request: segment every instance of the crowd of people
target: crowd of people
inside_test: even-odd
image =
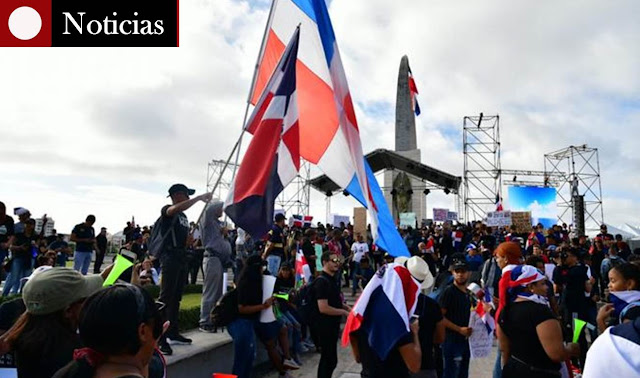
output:
[[[255,239],[242,230],[229,229],[223,221],[223,204],[208,193],[199,195],[181,183],[169,188],[171,203],[162,208],[155,225],[141,228],[130,222],[123,231],[124,239],[119,254],[137,264],[120,277],[120,283],[105,289],[101,286],[112,267],[103,268],[107,247],[106,228],[96,235],[93,226],[97,220],[92,214],[72,229],[67,239],[76,244],[74,252],[63,234],[38,232],[27,208],[14,208],[18,222],[8,215],[4,203],[0,202],[0,254],[7,274],[2,295],[22,294],[0,305],[0,349],[3,365],[15,366],[20,377],[163,377],[167,370],[163,355],[172,355],[172,345],[193,343],[179,332],[179,307],[185,285],[202,274],[203,288],[199,331],[214,334],[224,326],[233,339],[234,355],[232,373],[242,378],[251,376],[258,339],[264,346],[273,366],[283,378],[303,365],[302,353],[320,352],[317,377],[331,377],[338,363],[338,340],[344,319],[369,282],[384,275],[387,267],[403,270],[420,289],[418,296],[409,300],[408,285],[404,285],[408,319],[401,334],[382,355],[371,326],[377,312],[365,311],[357,321],[364,325],[348,335],[355,361],[362,365],[361,377],[468,377],[470,362],[471,313],[480,308],[496,321],[492,331],[498,345],[493,377],[568,377],[580,370],[585,377],[599,377],[613,367],[638,377],[640,368],[640,250],[632,251],[619,235],[610,235],[605,224],[593,239],[573,233],[565,224],[546,229],[540,224],[522,233],[515,228],[491,228],[480,222],[465,224],[431,224],[399,230],[410,256],[396,257],[375,245],[370,229],[355,233],[352,224],[291,226],[283,214],[276,214],[272,229],[263,238]],[[200,223],[189,222],[184,212],[199,201],[207,203]],[[273,296],[263,297],[265,275],[275,278]],[[141,286],[156,285],[161,288],[157,301]],[[587,323],[587,331],[574,334],[576,318]],[[266,312],[274,315],[267,321],[260,317]],[[230,269],[234,282],[224,281]],[[66,268],[68,258],[73,258],[73,268]],[[93,274],[89,274],[90,262],[94,261]],[[213,314],[225,314],[223,322]],[[484,294],[478,296],[471,283]]]

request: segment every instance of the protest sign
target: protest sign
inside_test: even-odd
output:
[[[487,326],[485,324],[475,311],[472,311],[470,316],[469,325],[473,330],[471,335],[468,339],[471,359],[486,358],[490,356],[492,350],[493,338],[493,334],[487,330]]]
[[[354,210],[354,234],[356,235],[359,233],[366,237],[367,216],[367,212],[366,208],[362,207],[355,207]]]
[[[445,209],[433,208],[433,220],[439,222],[443,222],[447,220],[448,214],[449,213],[448,209]]]
[[[262,302],[264,303],[268,298],[272,297],[276,280],[276,277],[267,275],[263,275],[263,291]],[[266,309],[261,311],[260,316],[260,323],[270,323],[276,320],[273,310],[273,306]]]
[[[447,214],[447,218],[446,220],[451,222],[459,220],[458,219],[458,214],[459,213],[455,212],[448,211]]]
[[[506,227],[512,225],[512,218],[511,211],[495,211],[493,212],[488,212],[486,219],[486,225],[492,227]]]
[[[401,228],[412,227],[416,228],[416,214],[414,213],[400,213],[399,216],[400,222],[400,226]]]
[[[531,211],[519,212],[512,211],[511,214],[512,225],[514,225],[517,233],[526,233],[531,231],[532,224],[531,219]]]
[[[349,216],[343,215],[334,214],[330,214],[329,221],[334,227],[340,227],[340,222],[343,222],[345,226],[346,225],[348,224],[350,219]]]

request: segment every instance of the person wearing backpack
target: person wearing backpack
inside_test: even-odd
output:
[[[192,340],[178,334],[179,326],[178,317],[183,288],[186,282],[187,270],[186,250],[190,227],[187,217],[184,212],[199,201],[210,202],[213,193],[207,193],[191,198],[196,190],[187,188],[184,184],[174,184],[169,189],[169,195],[172,201],[172,205],[165,205],[161,210],[161,218],[156,223],[161,222],[157,227],[161,227],[158,234],[162,235],[161,246],[157,246],[157,238],[149,243],[156,250],[151,250],[152,254],[160,259],[162,270],[159,301],[165,303],[165,317],[170,323],[168,330],[160,339],[159,348],[163,354],[169,355],[173,353],[170,344],[190,344]]]

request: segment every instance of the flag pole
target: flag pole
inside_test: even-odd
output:
[[[264,54],[267,35],[273,16],[273,11],[278,0],[272,0],[268,18],[263,35],[261,46],[255,65],[249,93],[246,101],[246,105],[242,125],[242,131],[223,167],[216,182],[211,191],[211,193],[215,193],[224,173],[230,162],[235,152],[236,154],[232,177],[232,181],[235,179],[242,142],[243,136],[246,130],[246,124],[251,103],[252,94],[255,88],[260,61]],[[199,224],[209,201],[207,201],[200,214],[195,224]],[[189,234],[192,235],[193,231]]]
[[[273,17],[273,11],[278,0],[272,0],[268,18],[263,34],[261,46],[254,68],[254,70],[250,88],[247,99],[244,117],[242,125],[244,130],[246,123],[253,93],[255,89],[259,67],[260,62],[264,54],[266,48],[266,44],[267,36],[269,30],[269,26]],[[235,179],[239,158],[241,148],[242,144],[242,138],[243,134],[241,134],[238,147],[236,154],[233,170],[232,177],[232,181]]]

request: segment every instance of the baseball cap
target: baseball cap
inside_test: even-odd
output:
[[[24,277],[20,280],[22,286],[23,286],[31,279],[35,277],[41,273],[54,267],[48,265],[44,265],[35,269],[30,276]]]
[[[286,219],[285,215],[281,213],[277,213],[274,218],[276,222],[282,221]]]
[[[14,208],[14,215],[19,216],[25,215],[26,214],[30,214],[30,212],[28,209],[21,207],[16,207],[18,208]]]
[[[63,267],[56,267],[41,272],[27,281],[22,293],[27,312],[34,315],[44,315],[65,309],[68,306],[82,299],[90,296],[101,289],[103,284],[103,278],[99,275],[90,275],[84,276],[78,272],[72,269]]]
[[[174,194],[180,192],[187,194],[190,196],[194,194],[196,190],[188,188],[185,184],[178,183],[171,186],[168,191],[169,193],[168,197],[169,197]]]
[[[460,269],[464,269],[468,270],[469,269],[469,265],[464,255],[459,253],[455,253],[457,254],[452,255],[452,261],[450,265],[453,270]]]

